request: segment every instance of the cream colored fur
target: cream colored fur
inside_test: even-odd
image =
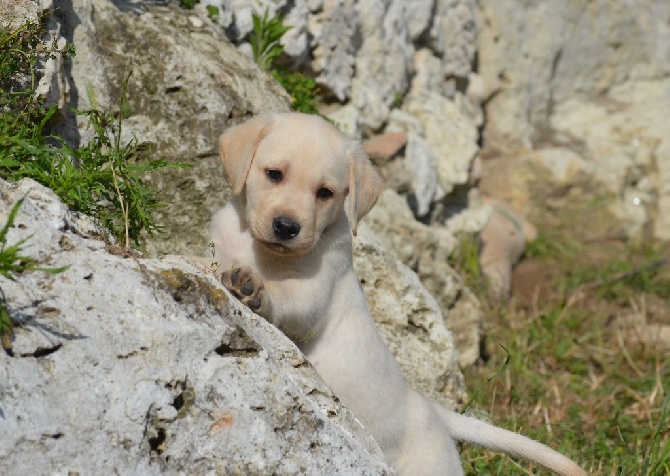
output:
[[[214,215],[211,226],[211,237],[225,286],[236,296],[292,338],[335,393],[363,423],[378,443],[391,465],[404,475],[463,475],[455,440],[470,442],[523,457],[564,475],[582,475],[587,474],[572,461],[543,445],[520,435],[447,410],[422,396],[408,386],[396,362],[376,330],[352,264],[352,237],[359,221],[373,206],[382,188],[382,183],[359,144],[350,140],[321,118],[299,114],[269,114],[254,118],[225,132],[220,139],[221,158],[236,195],[229,204]]]

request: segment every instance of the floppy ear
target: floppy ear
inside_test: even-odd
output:
[[[351,229],[353,234],[356,235],[358,222],[369,212],[376,202],[383,188],[383,183],[360,144],[355,143],[348,153],[349,159],[349,212],[348,216]]]
[[[227,176],[232,185],[234,195],[239,195],[244,187],[250,167],[258,145],[267,134],[274,119],[273,114],[265,114],[253,118],[224,132],[219,138],[220,156]]]

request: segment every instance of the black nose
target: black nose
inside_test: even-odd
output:
[[[276,216],[273,221],[273,229],[275,236],[281,240],[288,240],[292,239],[298,235],[300,231],[300,224],[294,220],[290,218],[283,216]]]

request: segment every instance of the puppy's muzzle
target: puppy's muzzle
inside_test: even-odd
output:
[[[292,239],[296,237],[300,232],[301,227],[299,223],[293,219],[288,217],[280,215],[274,218],[272,225],[274,235],[281,241],[287,241]]]

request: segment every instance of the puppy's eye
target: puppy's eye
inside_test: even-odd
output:
[[[326,187],[322,187],[317,190],[316,195],[318,199],[326,200],[332,197],[334,192],[330,189]]]
[[[275,169],[267,169],[266,171],[266,175],[268,178],[270,180],[277,183],[282,181],[281,180],[283,179],[283,175],[282,171]]]

